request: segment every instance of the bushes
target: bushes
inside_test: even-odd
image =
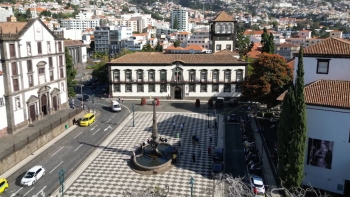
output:
[[[146,99],[147,98],[143,97],[141,99],[141,104],[142,106],[146,104]]]

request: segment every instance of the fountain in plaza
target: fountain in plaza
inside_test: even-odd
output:
[[[156,111],[156,100],[153,100],[152,105],[153,103],[153,125],[151,139],[147,143],[143,145],[137,150],[133,152],[132,161],[132,166],[133,170],[139,173],[144,174],[156,174],[165,172],[171,169],[172,166],[171,161],[172,163],[173,148],[170,144],[160,141],[158,131]]]

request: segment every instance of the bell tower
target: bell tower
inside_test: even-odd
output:
[[[237,21],[233,20],[233,17],[227,14],[225,11],[220,11],[216,16],[210,23],[210,47],[213,53],[223,50],[229,50],[234,52],[235,50],[236,31]]]

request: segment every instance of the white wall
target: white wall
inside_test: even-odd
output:
[[[65,28],[63,28],[63,34],[65,39],[76,40],[82,40],[82,33],[83,31],[79,29],[68,29],[68,30]]]
[[[349,80],[350,66],[350,60],[346,58],[332,58],[329,62],[329,70],[328,74],[317,74],[317,58],[315,57],[305,57],[303,58],[304,64],[304,70],[305,74],[304,77],[305,84],[308,84],[317,80],[323,79],[326,80]],[[294,76],[296,76],[298,61],[298,57],[295,58],[294,71]],[[330,59],[328,58],[318,58],[321,59]]]
[[[308,185],[310,184],[314,187],[337,193],[343,193],[343,191],[337,190],[337,185],[344,185],[344,180],[350,180],[350,172],[349,168],[350,160],[349,154],[350,148],[349,137],[350,121],[350,110],[311,106],[307,105],[307,124],[308,128],[307,135],[310,138],[314,138],[334,142],[333,149],[333,153],[331,169],[328,169],[315,166],[307,165],[307,153],[306,151],[305,164],[305,177],[302,184]]]
[[[2,130],[2,129],[7,127],[7,122],[6,105],[4,95],[5,94],[4,87],[4,82],[3,75],[0,75],[0,99],[2,99],[4,105],[2,107],[0,104],[0,115],[1,119],[0,124],[0,130]],[[0,68],[1,71],[1,66]],[[1,65],[1,62],[0,64]]]
[[[226,49],[226,45],[229,44],[231,45],[231,51],[235,49],[233,45],[233,41],[231,40],[221,41],[217,41],[216,39],[214,48],[215,52],[214,50],[213,53],[220,51],[220,50],[217,50],[216,46],[219,45],[221,45],[221,50],[224,50]]]

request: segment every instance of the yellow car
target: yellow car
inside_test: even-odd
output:
[[[80,122],[80,126],[90,126],[95,120],[95,115],[93,113],[89,113],[87,114],[82,118]]]
[[[8,184],[7,180],[4,178],[0,178],[0,194],[5,193],[5,192],[7,189],[9,185]]]

